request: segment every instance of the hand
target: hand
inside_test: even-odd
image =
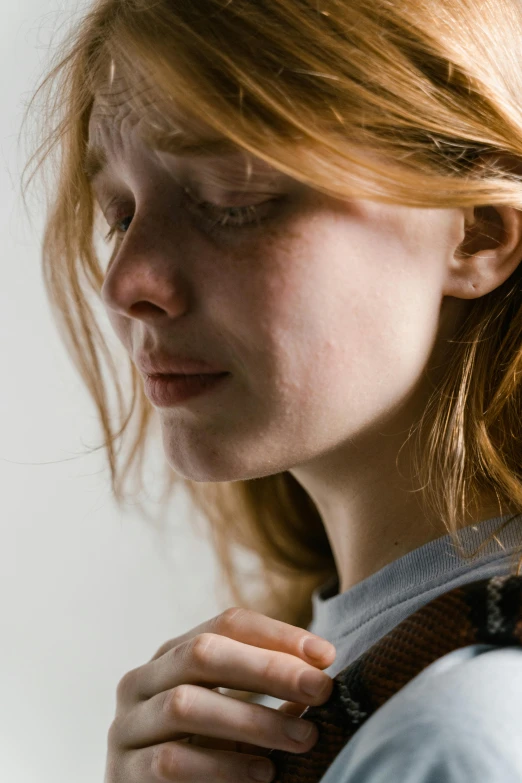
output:
[[[322,705],[331,695],[334,680],[321,671],[335,660],[335,647],[324,640],[325,654],[318,659],[309,659],[303,650],[304,639],[321,639],[300,628],[271,618],[253,610],[231,607],[220,614],[162,645],[149,662],[126,673],[118,683],[116,714],[108,733],[108,751],[104,783],[156,783],[161,780],[182,783],[245,783],[250,780],[272,780],[275,774],[274,763],[266,757],[271,747],[301,754],[311,749],[319,737],[315,725],[298,717],[308,705]],[[242,702],[219,692],[220,687],[265,694],[288,701],[277,710],[263,705]],[[271,774],[263,778],[251,778],[252,762],[263,763],[271,769]],[[302,687],[308,677],[323,685],[318,695],[308,695]],[[289,731],[311,726],[311,734],[303,741],[291,738]]]

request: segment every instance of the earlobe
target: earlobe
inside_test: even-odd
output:
[[[465,237],[456,250],[448,274],[448,284],[444,295],[465,299],[474,299],[486,295],[500,286],[514,273],[522,260],[522,211],[509,206],[486,206],[466,209],[463,214]]]

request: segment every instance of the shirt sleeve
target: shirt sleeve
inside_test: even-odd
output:
[[[368,719],[348,742],[322,777],[320,783],[430,783],[522,783],[522,647],[505,647],[477,644],[455,650],[431,664],[384,704]]]

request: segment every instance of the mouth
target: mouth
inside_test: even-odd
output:
[[[195,377],[204,378],[208,376],[225,375],[231,374],[227,372],[214,373],[210,372],[204,373],[155,373],[157,374],[146,373],[147,377],[154,378],[193,378]]]
[[[201,373],[189,375],[181,374],[168,374],[146,375],[145,382],[145,392],[152,403],[160,407],[171,407],[185,402],[191,399],[212,391],[221,385],[226,378],[232,374],[228,372],[219,373]]]

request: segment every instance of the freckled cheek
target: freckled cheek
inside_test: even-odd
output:
[[[249,319],[263,335],[268,344],[274,344],[282,347],[295,341],[305,340],[307,329],[312,326],[315,318],[313,296],[313,292],[307,291],[302,278],[298,275],[293,274],[291,270],[278,270],[275,274],[258,281],[249,313]],[[251,319],[255,314],[255,320]]]
[[[261,243],[256,243],[255,249],[247,244],[236,256],[216,261],[215,268],[219,271],[211,282],[214,295],[229,303],[227,308],[233,313],[238,313],[254,328],[264,313],[276,314],[288,295],[288,274],[274,256],[274,250]]]
[[[293,404],[298,400],[306,405],[320,390],[339,382],[338,368],[345,354],[343,340],[335,335],[335,330],[319,302],[313,299],[313,292],[289,290],[288,297],[283,290],[273,293],[255,320],[256,341],[262,348],[261,366],[267,371],[263,373],[262,382],[273,388],[279,398],[287,399]]]

